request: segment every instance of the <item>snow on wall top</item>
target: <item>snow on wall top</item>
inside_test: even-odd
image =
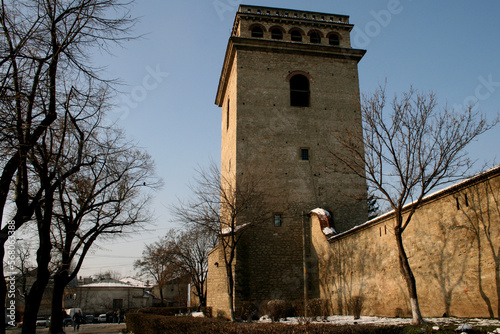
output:
[[[316,208],[316,209],[310,211],[310,214],[315,214],[318,218],[322,232],[328,237],[337,234],[337,233],[333,227],[331,214],[326,210],[320,208]]]

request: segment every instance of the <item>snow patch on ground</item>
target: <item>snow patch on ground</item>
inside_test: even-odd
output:
[[[330,316],[322,321],[314,321],[311,323],[329,323],[335,325],[350,325],[359,324],[382,325],[407,325],[411,324],[411,318],[390,318],[367,316],[363,316],[359,319],[354,320],[353,316],[341,316]],[[500,320],[494,319],[471,318],[467,319],[459,318],[454,318],[425,318],[424,320],[430,324],[444,325],[455,324],[458,326],[462,324],[467,324],[473,327],[480,326],[478,327],[487,326],[500,326]],[[281,322],[291,324],[297,324],[301,322],[301,318],[287,318],[286,320],[282,318]],[[263,317],[259,322],[271,322],[270,317]]]

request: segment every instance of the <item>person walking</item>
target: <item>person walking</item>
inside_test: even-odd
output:
[[[74,314],[73,319],[73,323],[74,331],[79,330],[81,321],[82,320],[82,316],[79,310]]]

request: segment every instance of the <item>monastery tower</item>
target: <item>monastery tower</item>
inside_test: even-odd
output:
[[[238,185],[238,178],[251,177],[257,180],[269,219],[245,231],[237,250],[235,266],[235,306],[247,301],[258,303],[265,300],[282,299],[291,301],[303,298],[305,285],[309,299],[316,297],[318,273],[310,245],[308,212],[316,208],[326,209],[331,215],[330,226],[341,232],[367,221],[366,182],[348,170],[335,160],[332,153],[342,150],[337,138],[358,137],[362,130],[357,65],[366,51],[351,48],[350,33],[353,27],[348,16],[286,9],[241,5],[236,15],[224,62],[215,103],[222,109],[221,173],[223,177],[232,179]],[[224,311],[227,298],[223,285],[224,270],[220,268],[217,252],[213,251],[209,260],[208,305]],[[304,261],[308,274],[304,277]]]

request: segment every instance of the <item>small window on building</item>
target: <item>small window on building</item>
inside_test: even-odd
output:
[[[310,35],[310,42],[313,43],[317,43],[317,44],[321,43],[321,36],[316,32],[312,32]]]
[[[468,207],[469,207],[469,202],[467,194],[464,195],[465,201],[465,206]]]
[[[456,206],[457,210],[460,210],[460,204],[459,199],[460,198],[456,197]]]
[[[271,35],[272,39],[276,39],[281,40],[283,39],[283,33],[279,28],[275,28],[271,30]]]
[[[309,80],[306,76],[301,74],[297,74],[290,78],[290,90],[291,106],[309,107],[310,103],[310,89]]]
[[[329,44],[331,45],[338,46],[340,43],[338,35],[334,33],[332,33],[331,35],[330,33],[329,40]]]
[[[283,226],[282,225],[282,215],[280,214],[274,214],[274,226],[279,227]]]
[[[300,151],[300,156],[301,160],[306,161],[308,161],[310,158],[310,154],[308,153],[310,153],[308,148],[301,148]]]
[[[263,31],[261,27],[255,27],[253,28],[252,29],[252,37],[261,38],[263,37]]]
[[[301,42],[302,40],[302,35],[300,31],[298,30],[293,30],[291,33],[291,39],[292,41]]]

